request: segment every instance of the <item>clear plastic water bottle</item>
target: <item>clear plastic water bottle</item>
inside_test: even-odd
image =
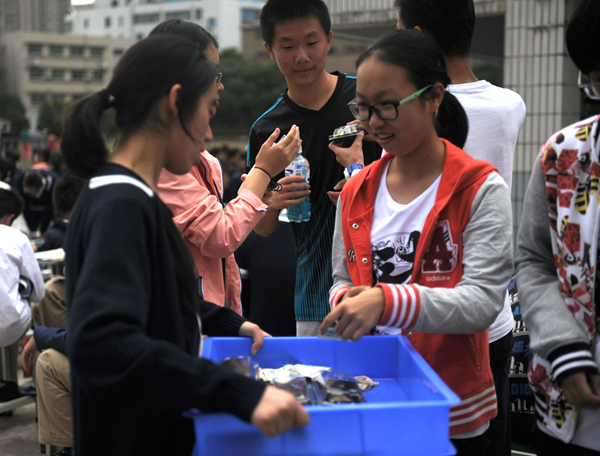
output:
[[[285,168],[285,176],[303,176],[305,179],[305,183],[310,184],[310,167],[308,162],[302,154],[302,146],[297,155],[291,163]],[[310,196],[306,196],[306,199],[301,204],[288,207],[287,212],[288,219],[292,222],[297,222],[308,221],[311,216]]]

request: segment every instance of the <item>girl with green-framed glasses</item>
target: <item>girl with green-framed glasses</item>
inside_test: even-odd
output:
[[[461,105],[445,88],[450,82],[441,50],[432,38],[415,30],[399,30],[375,42],[357,61],[357,97],[348,106],[371,137],[387,151],[381,159],[348,178],[338,201],[333,248],[333,286],[330,291],[331,311],[320,328],[323,334],[336,322],[335,332],[345,340],[357,340],[366,335],[405,335],[424,358],[461,399],[461,404],[450,411],[449,434],[461,454],[468,447],[470,454],[485,454],[487,442],[484,434],[496,412],[496,396],[490,367],[487,329],[501,310],[512,271],[512,237],[510,193],[504,180],[491,164],[472,158],[462,150],[468,131],[467,118]]]

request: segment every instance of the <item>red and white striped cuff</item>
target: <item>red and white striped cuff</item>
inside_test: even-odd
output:
[[[385,311],[378,325],[405,329],[410,329],[416,324],[420,311],[420,294],[416,285],[401,285],[381,283],[375,285],[383,289],[385,296]]]
[[[350,287],[344,286],[342,286],[331,295],[330,300],[330,305],[332,310],[335,309],[335,308],[344,295],[350,290]]]

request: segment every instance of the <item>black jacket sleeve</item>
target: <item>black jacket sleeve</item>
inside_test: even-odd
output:
[[[201,300],[201,316],[203,332],[209,336],[230,336],[234,337],[239,335],[239,331],[241,326],[246,320],[232,310],[207,301]]]
[[[34,339],[37,347],[40,351],[51,348],[63,354],[63,355],[68,356],[67,343],[67,332],[65,329],[55,328],[51,328],[43,326],[37,326],[34,331]]]

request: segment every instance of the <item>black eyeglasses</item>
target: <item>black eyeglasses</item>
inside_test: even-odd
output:
[[[359,103],[355,99],[348,103],[349,108],[356,119],[363,121],[369,120],[373,111],[381,120],[395,120],[398,116],[398,106],[417,98],[425,91],[432,87],[432,84],[421,89],[409,96],[398,102],[386,101],[374,104],[375,105],[369,105],[365,103]]]
[[[578,85],[590,99],[596,100],[600,100],[600,80],[598,77],[594,77],[587,73],[580,72],[578,79]]]
[[[223,75],[222,72],[219,72],[217,75],[216,79],[216,83],[217,85],[221,84],[222,79]]]

